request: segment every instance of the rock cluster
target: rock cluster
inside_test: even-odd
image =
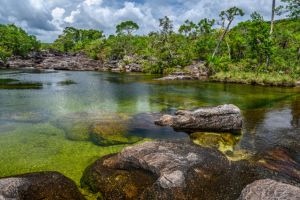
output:
[[[19,57],[11,57],[8,61],[6,65],[4,63],[0,63],[0,68],[20,69],[21,68],[32,68],[42,70],[49,69],[60,70],[83,71],[103,71],[126,72],[142,72],[142,60],[135,57],[126,57],[122,60],[118,60],[106,62],[105,63],[99,60],[95,60],[87,57],[84,53],[62,53],[46,51],[42,51],[40,52],[36,52],[29,55],[25,58]]]
[[[85,170],[81,183],[82,187],[85,187],[96,193],[101,192],[105,199],[167,199],[178,199],[182,200],[187,199],[229,200],[238,198],[245,187],[256,180],[270,178],[275,180],[280,179],[289,182],[285,174],[275,174],[270,170],[247,161],[230,161],[220,152],[214,149],[201,147],[188,142],[164,141],[152,141],[125,148],[121,153],[110,155],[98,160]]]
[[[45,52],[36,53],[28,56],[28,58],[14,57],[10,58],[7,63],[8,68],[16,69],[28,67],[32,67],[38,69],[47,69],[62,70],[85,71],[100,70],[102,66],[102,62],[100,61],[94,60],[89,58],[83,54],[80,53],[76,54],[62,54],[49,52],[45,51]]]
[[[157,125],[166,126],[171,126],[176,130],[188,132],[192,133],[201,131],[222,132],[239,132],[242,128],[242,122],[243,122],[240,109],[233,105],[222,105],[222,106],[202,108],[193,111],[189,111],[181,110],[177,111],[174,116],[170,115],[163,115],[160,119],[155,122]]]
[[[197,62],[192,62],[194,63],[190,65],[185,67],[183,70],[184,71],[180,71],[174,72],[172,73],[167,76],[157,79],[158,80],[164,81],[183,80],[207,80],[210,74],[210,73],[209,69],[205,66],[205,62],[199,61]]]

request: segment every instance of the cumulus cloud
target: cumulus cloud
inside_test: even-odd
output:
[[[238,19],[238,21],[247,19],[252,12],[257,11],[261,13],[267,20],[270,19],[271,5],[271,0],[179,0],[53,0],[49,1],[45,0],[0,0],[0,23],[15,23],[28,31],[29,33],[34,34],[43,41],[50,42],[56,38],[66,26],[73,26],[78,28],[101,29],[107,34],[112,34],[115,30],[115,26],[122,21],[127,20],[132,20],[138,23],[140,27],[138,34],[145,34],[151,31],[158,29],[158,19],[168,15],[173,21],[176,28],[187,19],[198,22],[201,18],[207,17],[212,18],[217,18],[220,11],[228,8],[232,6],[237,6],[243,9],[247,13],[245,17]]]

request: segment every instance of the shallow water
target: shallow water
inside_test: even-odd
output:
[[[124,137],[137,137],[141,139],[169,139],[190,140],[186,133],[176,133],[171,128],[163,127],[158,127],[152,124],[153,118],[152,113],[160,112],[165,113],[171,113],[178,109],[192,109],[201,106],[215,106],[220,104],[231,103],[236,105],[242,109],[244,120],[243,134],[237,138],[230,148],[221,145],[217,145],[220,150],[229,151],[233,159],[239,159],[269,150],[279,146],[292,151],[295,160],[300,163],[300,88],[283,88],[265,87],[231,84],[191,82],[163,82],[153,81],[154,76],[134,74],[123,74],[92,72],[74,72],[60,71],[56,73],[34,73],[26,71],[0,71],[0,78],[10,78],[28,82],[39,82],[43,83],[43,88],[35,90],[0,90],[0,177],[35,171],[52,170],[61,172],[79,183],[80,178],[83,170],[96,159],[103,155],[118,152],[127,144],[109,145],[100,145],[93,140],[70,137],[67,133],[74,122],[64,121],[66,119],[88,122],[100,116],[101,120],[108,120],[107,116],[126,116],[130,121]],[[60,85],[60,81],[73,80],[78,84],[66,85]]]

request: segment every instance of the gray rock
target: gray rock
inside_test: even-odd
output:
[[[195,78],[191,76],[191,74],[184,72],[175,72],[165,77],[163,77],[155,80],[166,81],[181,80],[195,80]]]
[[[0,200],[32,200],[36,199],[67,200],[83,200],[85,199],[78,190],[75,183],[66,177],[59,173],[55,172],[42,172],[40,173],[33,173],[21,175],[13,177],[9,177],[0,179]]]
[[[233,105],[220,105],[222,106],[212,107],[200,108],[196,110],[192,111],[188,111],[182,110],[176,112],[174,116],[169,115],[165,115],[155,122],[157,125],[164,126],[170,126],[177,130],[184,131],[189,133],[202,131],[223,132],[237,132],[241,130],[243,121],[242,119],[241,112],[239,108]]]
[[[241,195],[238,200],[277,200],[275,199],[282,200],[299,200],[300,198],[300,188],[288,184],[277,182],[273,180],[267,179],[262,179],[264,180],[259,180],[254,182],[250,184],[242,191]]]
[[[101,61],[88,58],[85,54],[80,53],[76,54],[65,54],[46,52],[33,53],[26,58],[18,57],[13,57],[8,60],[7,64],[9,68],[13,69],[26,68],[31,67],[39,69],[49,69],[62,70],[85,71],[89,71],[100,70],[103,68],[103,64]]]

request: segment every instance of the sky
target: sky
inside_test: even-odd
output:
[[[146,34],[152,31],[158,30],[158,19],[168,15],[172,20],[176,29],[187,19],[196,22],[205,17],[218,19],[219,12],[230,7],[235,6],[242,8],[245,12],[245,16],[236,20],[236,22],[247,20],[252,12],[256,11],[263,15],[266,20],[270,20],[271,14],[271,8],[272,0],[0,0],[0,24],[14,24],[19,26],[26,30],[29,34],[36,35],[38,39],[44,42],[53,42],[65,27],[71,26],[84,29],[94,29],[103,30],[106,35],[115,33],[115,26],[122,21],[131,20],[135,21],[141,28],[136,34]]]

